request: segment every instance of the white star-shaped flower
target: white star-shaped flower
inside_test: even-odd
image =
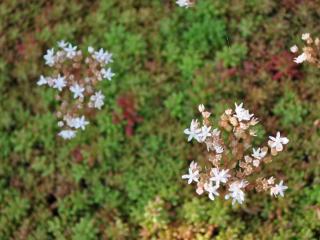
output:
[[[247,186],[247,182],[243,180],[239,181],[237,181],[232,183],[229,187],[229,192],[226,196],[225,194],[225,199],[233,198],[232,199],[232,205],[234,205],[237,201],[240,205],[241,204],[245,201],[244,200],[245,195],[242,189],[243,188],[246,186]]]
[[[48,82],[46,78],[45,78],[42,74],[37,82],[37,85],[40,86],[48,84]]]
[[[59,41],[58,42],[58,46],[63,49],[67,47],[68,43],[63,40]]]
[[[230,174],[228,174],[229,169],[225,170],[223,169],[219,170],[218,168],[212,168],[210,173],[211,177],[210,180],[215,182],[216,186],[220,187],[220,183],[225,183],[227,182],[229,177],[230,177]]]
[[[198,182],[199,180],[199,170],[193,169],[190,165],[188,172],[189,173],[184,175],[183,174],[182,179],[188,179],[188,184],[191,184],[194,180],[194,182]]]
[[[109,69],[102,69],[101,72],[102,76],[104,79],[108,79],[110,82],[112,78],[115,74],[112,72],[111,68],[107,68]]]
[[[76,131],[72,130],[63,130],[59,132],[58,135],[63,138],[66,139],[71,139],[75,137],[76,135]]]
[[[106,64],[105,65],[111,62],[112,62],[112,54],[107,51],[103,51],[105,50],[101,48],[99,51],[95,51],[93,55],[93,59],[94,58],[99,62],[102,64]]]
[[[83,131],[85,129],[86,125],[90,124],[89,123],[88,120],[87,122],[84,116],[78,117],[71,117],[69,116],[65,118],[65,120],[68,126],[72,128],[79,129],[80,127]]]
[[[75,127],[77,129],[79,128],[83,130],[85,129],[86,125],[90,124],[88,123],[90,122],[86,121],[84,116],[76,118],[76,122]]]
[[[240,122],[244,120],[245,121],[250,121],[251,117],[253,117],[254,114],[250,114],[249,111],[243,108],[243,103],[242,103],[239,105],[238,106],[236,102],[235,105],[235,112],[236,114],[234,115]]]
[[[261,147],[260,149],[259,147],[257,150],[253,148],[253,154],[251,156],[255,158],[260,160],[265,157],[267,153],[266,151],[262,151]]]
[[[70,88],[70,90],[73,94],[74,99],[79,98],[77,97],[82,98],[83,98],[83,93],[85,89],[78,84],[77,83],[73,85]]]
[[[66,56],[71,59],[75,57],[76,55],[77,46],[71,46],[73,45],[69,43],[67,47],[64,48],[64,49],[67,54]]]
[[[190,164],[189,168],[194,171],[195,170],[199,169],[198,168],[198,166],[197,162],[192,161]]]
[[[52,48],[53,49],[48,49],[45,55],[44,54],[45,64],[50,66],[51,68],[55,63],[54,49]]]
[[[211,127],[203,126],[201,129],[201,133],[199,134],[199,138],[201,142],[205,141],[207,137],[210,137],[211,135],[211,131],[210,133]]]
[[[188,141],[190,141],[194,138],[198,141],[199,141],[200,133],[201,133],[201,129],[199,128],[199,124],[197,120],[192,120],[190,126],[190,128],[189,129],[185,129],[184,132],[186,135],[190,135],[188,137]]]
[[[204,185],[204,189],[208,192],[208,195],[209,199],[214,200],[215,198],[215,196],[219,196],[219,193],[217,191],[219,187],[220,186],[215,185],[215,186],[211,184],[213,183],[207,183]]]
[[[104,100],[105,96],[100,92],[102,91],[99,91],[97,92],[93,95],[90,97],[90,102],[93,106],[94,108],[101,109],[101,108],[104,104]]]
[[[281,137],[280,132],[277,132],[276,137],[269,136],[270,141],[269,139],[268,144],[271,148],[277,149],[275,150],[279,152],[283,150],[283,145],[285,145],[289,142],[288,138],[284,137]]]
[[[58,77],[57,78],[53,80],[53,88],[55,88],[59,90],[59,91],[63,91],[61,90],[66,86],[65,77],[58,75]]]
[[[270,194],[274,196],[276,196],[281,195],[279,196],[284,197],[284,192],[288,187],[284,185],[283,186],[283,181],[281,180],[279,184],[277,184],[273,187],[270,190]]]

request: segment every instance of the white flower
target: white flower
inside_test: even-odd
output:
[[[91,46],[88,47],[88,52],[91,53],[95,52],[94,51],[94,48]]]
[[[298,56],[299,57],[294,58],[294,62],[298,64],[302,63],[307,60],[307,54],[305,53],[303,53]]]
[[[244,121],[242,120],[249,121],[254,114],[250,114],[248,110],[247,110],[242,107],[243,105],[243,103],[242,103],[238,106],[236,102],[235,105],[235,113],[237,114],[233,115],[240,121]]]
[[[58,42],[58,46],[63,49],[66,48],[68,43],[63,40],[62,40]]]
[[[211,113],[206,111],[202,112],[202,114],[203,118],[208,119],[210,117]]]
[[[101,91],[96,92],[94,95],[93,94],[90,98],[90,103],[93,104],[93,107],[98,109],[102,109],[101,108],[104,104],[104,98],[105,98],[103,94],[102,95]]]
[[[224,148],[223,147],[219,145],[215,145],[214,148],[217,154],[222,154],[224,150]]]
[[[228,189],[230,193],[225,196],[225,199],[229,199],[231,196],[232,200],[232,205],[233,205],[237,202],[241,204],[243,203],[245,195],[243,191],[242,190],[246,185],[247,187],[247,182],[243,180],[239,181],[237,181],[232,183],[229,187],[229,189]]]
[[[280,132],[277,132],[276,137],[269,136],[269,139],[268,144],[271,148],[275,148],[277,152],[278,151],[279,152],[283,150],[283,145],[287,144],[289,142],[288,138],[284,137],[282,137],[280,136]]]
[[[284,196],[284,192],[288,187],[284,185],[283,186],[283,181],[281,180],[279,184],[277,184],[273,187],[270,190],[270,194],[274,196],[276,196],[280,195],[282,197]]]
[[[191,2],[188,0],[177,0],[176,3],[178,5],[181,7],[183,7],[187,8],[191,6]]]
[[[201,103],[198,107],[199,112],[202,113],[205,109],[204,105],[202,104]]]
[[[67,125],[72,128],[76,128],[77,122],[77,118],[73,118],[69,116],[67,116],[63,119],[65,119]]]
[[[207,183],[204,185],[204,189],[209,193],[208,195],[211,200],[214,200],[215,198],[215,196],[219,196],[219,192],[218,194],[217,189],[220,187],[216,185],[214,186],[213,187],[212,183]]]
[[[218,168],[215,168],[211,169],[211,173],[210,171],[211,176],[210,180],[215,182],[216,186],[220,187],[220,183],[226,183],[228,179],[231,176],[228,173],[229,169],[225,170],[223,168],[220,172]]]
[[[211,127],[203,126],[201,129],[201,133],[199,135],[200,141],[202,142],[206,140],[206,138],[211,136],[210,129],[211,131]]]
[[[113,62],[112,57],[113,56],[112,53],[110,53],[106,51],[105,53],[104,62],[106,64]]]
[[[64,50],[65,50],[67,54],[66,56],[71,59],[75,57],[76,55],[77,46],[73,46],[69,43],[67,47],[64,48]]]
[[[189,174],[184,175],[183,174],[182,179],[188,179],[188,184],[191,184],[194,180],[194,182],[198,182],[199,180],[199,170],[195,169],[194,167],[194,163],[193,161],[190,165],[189,170],[188,169]]]
[[[88,123],[90,122],[86,121],[84,116],[78,117],[73,118],[69,116],[68,115],[65,119],[68,126],[72,128],[79,129],[80,127],[83,131],[85,129],[86,125],[90,124]]]
[[[194,137],[198,142],[199,140],[199,134],[201,133],[201,129],[199,127],[198,121],[196,120],[192,120],[190,126],[190,128],[189,129],[185,129],[184,132],[186,135],[190,135],[188,137],[188,141],[191,141]]]
[[[76,133],[76,131],[72,130],[63,130],[57,134],[59,135],[59,136],[65,139],[70,139],[75,137]]]
[[[304,33],[303,35],[302,33],[301,39],[304,40],[308,40],[310,37],[310,33]]]
[[[83,130],[85,129],[86,125],[90,124],[88,123],[90,122],[86,121],[84,116],[76,118],[75,122],[76,121],[75,129],[76,127],[76,129],[81,128]]]
[[[292,53],[296,53],[298,51],[298,47],[295,45],[291,47],[290,50]]]
[[[42,74],[37,82],[37,85],[40,86],[47,84],[48,84],[48,82],[46,78],[45,78]]]
[[[57,78],[53,80],[53,88],[55,88],[59,90],[59,91],[63,91],[61,90],[66,86],[65,77],[58,75],[58,77]]]
[[[82,98],[83,98],[83,93],[85,89],[78,84],[77,83],[73,85],[70,88],[70,90],[73,94],[74,99],[79,98],[77,97]]]
[[[52,48],[53,49],[48,49],[46,54],[44,55],[45,63],[45,64],[50,66],[52,67],[55,63],[54,49]]]
[[[112,62],[112,54],[107,51],[103,51],[105,50],[101,48],[99,51],[95,51],[93,55],[93,59],[94,58],[98,61],[103,64],[107,64],[111,62]]]
[[[256,159],[259,159],[260,160],[265,157],[267,153],[266,151],[262,151],[261,147],[260,149],[259,147],[257,150],[253,148],[253,153],[254,154],[250,155]]]
[[[101,73],[104,79],[108,79],[110,82],[112,78],[115,74],[112,72],[111,68],[106,69],[108,70],[104,69],[103,70],[102,68]]]
[[[192,161],[190,164],[189,168],[193,170],[193,171],[198,169],[198,165],[197,162]]]

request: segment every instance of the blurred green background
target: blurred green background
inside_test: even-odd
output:
[[[320,239],[320,187],[319,182],[320,128],[320,69],[304,64],[300,66],[293,63],[293,56],[287,51],[291,45],[301,43],[300,36],[304,31],[320,35],[320,2],[315,0],[198,0],[194,7],[189,9],[178,8],[174,0],[107,0],[101,1],[81,0],[2,0],[0,4],[0,159],[0,239],[74,239],[78,240],[105,239],[212,239],[226,240],[239,239]],[[202,148],[197,144],[188,144],[183,132],[197,113],[197,104],[203,103],[212,111],[214,120],[228,107],[243,101],[248,109],[261,119],[259,144],[278,129],[291,139],[287,151],[279,155],[265,173],[282,178],[289,187],[285,198],[274,199],[267,194],[247,193],[245,205],[235,207],[223,200],[210,201],[206,196],[198,197],[194,189],[181,179],[191,160],[203,159]],[[62,38],[85,49],[90,45],[105,48],[114,54],[113,70],[116,74],[112,82],[103,82],[100,87],[106,96],[106,104],[91,121],[88,128],[71,141],[64,141],[56,136],[58,129],[54,111],[58,104],[54,99],[54,91],[36,86],[39,75],[51,73],[41,57]]]

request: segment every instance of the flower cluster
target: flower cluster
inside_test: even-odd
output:
[[[287,189],[282,180],[276,185],[274,177],[265,178],[258,175],[264,167],[264,165],[272,161],[272,157],[283,151],[284,147],[289,141],[286,137],[282,137],[278,131],[275,137],[270,136],[267,145],[253,149],[251,143],[256,134],[252,127],[258,123],[258,119],[246,109],[241,104],[235,104],[235,109],[227,109],[220,118],[219,123],[219,128],[213,128],[209,120],[211,113],[205,110],[204,104],[198,107],[203,119],[201,125],[198,120],[192,120],[189,128],[183,131],[188,137],[188,141],[194,139],[198,142],[206,145],[206,154],[203,166],[200,166],[197,162],[192,161],[189,167],[188,174],[182,176],[182,178],[188,180],[188,184],[195,182],[197,186],[196,193],[200,195],[206,192],[212,201],[218,196],[223,195],[225,199],[232,199],[232,204],[238,203],[243,204],[245,197],[245,192],[254,189],[258,192],[267,191],[273,196],[284,196],[284,191]]]
[[[177,0],[176,3],[178,5],[181,7],[188,8],[192,6],[193,4],[193,2],[189,0]]]
[[[95,89],[96,85],[101,81],[105,79],[110,81],[114,75],[111,69],[107,65],[112,62],[112,54],[102,49],[97,51],[92,47],[88,47],[88,56],[83,56],[83,52],[70,43],[63,41],[59,41],[57,51],[53,48],[48,50],[44,56],[45,64],[53,68],[53,75],[45,77],[41,75],[36,85],[42,86],[46,85],[57,90],[57,94],[56,99],[62,102],[56,114],[59,120],[58,125],[62,130],[57,134],[64,139],[70,139],[75,137],[78,129],[84,130],[89,123],[86,118],[95,111],[93,109],[100,109],[104,104],[104,100],[105,96],[99,91]]]
[[[300,64],[306,61],[319,67],[320,67],[320,39],[318,38],[313,39],[310,34],[311,33],[306,33],[302,34],[301,38],[306,44],[302,49],[302,53],[296,57],[294,58],[294,62],[298,64]],[[295,45],[290,48],[291,52],[295,54],[299,52],[299,48]]]

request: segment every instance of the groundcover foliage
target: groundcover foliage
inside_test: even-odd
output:
[[[299,66],[292,63],[293,56],[287,51],[302,32],[308,31],[320,35],[320,10],[318,1],[285,0],[281,1],[259,0],[200,0],[190,9],[179,8],[173,0],[125,0],[83,1],[69,0],[45,1],[3,0],[0,4],[0,110],[1,114],[0,123],[0,239],[227,239],[320,239],[320,193],[319,182],[320,136],[319,123],[320,99],[319,69],[307,65]],[[196,145],[188,145],[182,132],[196,112],[198,103],[204,103],[217,117],[236,101],[244,103],[264,124],[259,133],[274,133],[276,125],[290,138],[289,147],[270,168],[270,173],[284,178],[289,188],[284,198],[274,199],[262,195],[250,194],[243,206],[234,207],[226,202],[196,197],[193,189],[180,179],[190,161],[201,158],[201,149]],[[102,83],[101,88],[106,97],[106,104],[97,114],[86,130],[71,141],[66,142],[56,136],[58,127],[53,112],[57,105],[53,92],[35,86],[39,75],[47,71],[41,55],[61,38],[85,48],[90,45],[107,49],[114,54],[113,70],[116,74],[112,82]],[[126,128],[129,121],[135,123],[131,129]],[[130,104],[119,104],[126,99]],[[124,113],[134,111],[134,115]]]

